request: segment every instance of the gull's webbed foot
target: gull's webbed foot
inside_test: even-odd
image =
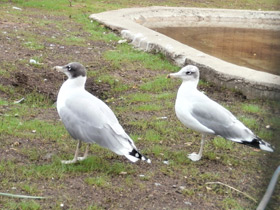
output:
[[[194,152],[190,154],[189,153],[188,158],[191,159],[193,161],[199,161],[201,159],[201,155],[198,154]]]

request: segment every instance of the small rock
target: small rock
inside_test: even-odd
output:
[[[24,101],[25,99],[26,98],[22,98],[14,102],[14,104],[18,104]]]
[[[164,164],[169,165],[169,161],[167,160],[163,161]]]
[[[169,117],[164,116],[163,117],[159,117],[156,119],[160,119],[164,120],[168,118]]]
[[[124,171],[123,171],[118,174],[122,175],[126,175],[128,173]]]
[[[124,40],[120,40],[119,39],[118,44],[126,43],[128,41],[125,39]]]
[[[12,8],[16,10],[23,10],[21,8],[13,6]]]
[[[180,186],[179,189],[181,190],[183,190],[187,187],[183,186]]]
[[[189,201],[183,203],[187,204],[185,205],[192,205],[191,202],[187,202]]]
[[[52,153],[48,153],[42,158],[46,160],[47,160],[51,159],[54,154]]]
[[[19,146],[20,144],[21,143],[17,141],[13,143],[12,146]]]
[[[29,62],[31,64],[38,64],[38,62],[36,60],[32,59],[30,59]]]

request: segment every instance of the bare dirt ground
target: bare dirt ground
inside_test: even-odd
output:
[[[221,203],[225,198],[234,196],[241,206],[255,206],[253,202],[244,196],[233,191],[228,191],[218,186],[205,186],[205,180],[198,180],[196,174],[219,174],[220,180],[245,192],[251,192],[260,199],[274,170],[279,162],[279,153],[272,154],[268,153],[245,156],[246,150],[242,147],[243,155],[238,158],[238,152],[229,155],[238,162],[228,165],[218,159],[207,157],[199,163],[186,162],[183,168],[173,168],[162,164],[164,157],[162,159],[149,154],[154,163],[150,165],[144,163],[132,164],[120,157],[106,153],[105,159],[112,163],[125,162],[132,172],[122,173],[110,176],[111,187],[99,187],[85,184],[84,178],[98,176],[99,170],[87,170],[76,173],[71,172],[71,169],[65,169],[66,176],[62,179],[55,177],[48,179],[41,178],[37,180],[38,191],[44,196],[53,197],[47,201],[38,201],[43,209],[85,209],[90,205],[95,205],[103,209],[232,209],[232,205],[226,206]],[[59,88],[65,77],[53,71],[52,67],[56,65],[63,65],[73,61],[78,61],[86,66],[89,72],[106,69],[121,77],[125,74],[127,82],[140,83],[142,78],[154,76],[159,72],[151,72],[141,66],[125,66],[116,70],[103,56],[103,52],[115,49],[117,42],[93,41],[88,33],[83,31],[81,26],[69,17],[47,14],[42,14],[39,10],[25,8],[24,15],[13,15],[10,7],[0,11],[6,17],[0,17],[0,69],[4,69],[8,76],[0,75],[0,85],[9,88],[16,88],[16,92],[12,95],[6,90],[0,89],[0,98],[10,101],[17,100],[34,91],[45,95],[55,102]],[[58,149],[55,140],[48,141],[41,139],[31,140],[27,138],[10,138],[1,137],[0,160],[16,160],[17,165],[35,164],[39,165],[51,164],[52,160],[49,156],[54,154],[59,156],[65,152]],[[211,84],[202,88],[211,98],[228,105],[246,102],[246,98],[239,93],[215,86]],[[86,89],[101,99],[106,100],[112,97],[116,98],[121,97],[117,94],[112,94],[110,85],[96,82],[92,79],[88,79]],[[38,109],[33,116],[32,114],[27,118],[55,122],[59,121],[55,108],[45,109]],[[53,42],[51,37],[58,39],[63,39],[69,31],[75,32],[77,37],[83,37],[86,44],[82,46],[73,44],[63,45]],[[177,142],[173,139],[165,143],[172,151],[185,150],[189,152],[195,149],[188,146],[182,138],[181,142]],[[119,120],[128,133],[137,133],[136,128],[126,123],[131,116],[128,114],[118,115]],[[28,155],[16,152],[22,147],[40,150],[39,159],[32,160]],[[29,34],[44,46],[38,49],[32,49],[25,46]],[[275,195],[272,199],[270,209],[279,209],[279,182]],[[275,109],[265,101],[260,101],[259,104],[275,115],[279,115],[279,110]],[[43,65],[30,65],[29,59],[36,56],[43,57]],[[168,116],[173,123],[178,123],[174,114],[174,110],[165,110],[164,116]],[[242,162],[248,161],[259,166],[251,168],[258,170],[258,173],[246,169]],[[144,113],[138,112],[132,116],[136,119],[148,118],[155,113]],[[63,30],[57,30],[56,25],[50,22],[63,21]],[[120,99],[114,103],[109,104],[113,109],[124,104]],[[14,183],[25,182],[15,176],[8,181]],[[189,164],[195,164],[196,172],[188,173]],[[5,114],[9,107],[3,105],[0,110],[1,115]],[[138,176],[143,173],[152,177],[145,180]],[[51,21],[42,26],[38,25],[41,19]],[[137,141],[138,148],[145,148],[145,144]],[[69,146],[68,152],[74,151],[74,143]],[[0,191],[12,191],[2,186],[0,186]],[[17,190],[11,192],[19,194],[23,191]],[[219,154],[228,152],[215,150]],[[259,123],[264,120],[262,118],[258,118]],[[183,189],[193,189],[193,191],[187,191]],[[161,74],[169,73],[163,70]],[[125,182],[126,189],[122,189]],[[210,182],[214,177],[209,177]],[[60,206],[62,202],[64,206]]]

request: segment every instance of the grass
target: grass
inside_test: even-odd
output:
[[[110,187],[110,182],[109,184],[110,179],[105,175],[105,177],[103,174],[102,176],[94,177],[89,177],[84,180],[86,184],[87,183],[89,185],[93,185],[97,187],[103,188]]]
[[[260,113],[262,111],[260,107],[258,105],[252,104],[242,104],[242,108],[241,106],[242,110],[244,110],[245,112],[254,113]]]
[[[146,102],[150,102],[154,99],[152,99],[152,95],[147,93],[134,93],[129,95],[128,95],[126,100],[127,100],[131,103]]]
[[[213,141],[214,146],[218,149],[225,150],[232,150],[234,146],[233,145],[234,143],[221,137],[215,137]]]
[[[156,54],[152,55],[138,50],[132,49],[130,45],[126,44],[121,44],[120,46],[119,44],[115,50],[113,50],[105,52],[104,56],[107,60],[112,62],[113,66],[116,68],[120,68],[122,64],[129,63],[136,63],[142,67],[147,68],[151,70],[165,70],[174,71],[178,70],[178,67],[176,67],[166,60],[163,55],[159,54]]]
[[[215,208],[230,209],[253,209],[257,207],[249,201],[223,188],[205,189],[205,183],[209,181],[220,181],[246,188],[255,198],[260,198],[270,177],[271,170],[268,166],[277,164],[278,156],[255,151],[250,148],[216,137],[206,143],[202,161],[192,162],[187,158],[187,154],[198,150],[201,136],[190,129],[186,129],[177,119],[174,113],[174,105],[176,94],[180,81],[166,79],[166,74],[179,70],[161,54],[148,54],[134,48],[129,44],[116,44],[121,38],[102,25],[88,18],[89,13],[134,6],[148,6],[152,1],[101,1],[79,0],[72,1],[73,7],[69,7],[69,1],[54,1],[16,0],[11,3],[3,0],[0,6],[1,13],[10,12],[5,17],[10,22],[36,26],[43,32],[55,29],[54,37],[34,34],[27,27],[14,33],[8,32],[11,38],[21,37],[23,47],[31,54],[18,62],[6,61],[0,63],[0,76],[7,79],[23,65],[28,65],[29,57],[44,64],[29,66],[36,72],[42,72],[60,60],[79,59],[89,66],[88,78],[96,84],[98,91],[108,96],[107,101],[115,112],[124,128],[135,141],[136,146],[152,160],[152,165],[141,163],[132,164],[123,157],[95,145],[91,147],[89,158],[74,165],[62,165],[60,161],[73,158],[76,143],[69,135],[59,120],[47,114],[54,111],[53,101],[36,89],[28,92],[12,86],[0,85],[0,93],[6,97],[0,99],[0,181],[1,191],[9,192],[15,187],[20,192],[33,195],[52,195],[50,201],[25,200],[5,198],[0,200],[0,209],[61,209],[60,204],[65,204],[65,209],[131,209],[139,207],[149,209],[153,207],[187,209],[183,201],[187,200],[206,209],[210,206]],[[279,113],[279,102],[248,100],[244,103],[232,100],[231,104],[223,101],[229,108],[239,114],[241,121],[261,137],[279,147],[278,141],[280,122],[279,117],[275,113]],[[202,2],[188,2],[189,6],[225,7],[242,9],[249,8],[259,8],[262,4],[266,9],[276,4],[273,0],[256,2],[248,1],[242,5],[240,1],[224,2],[214,0],[207,4]],[[100,50],[100,54],[93,58],[91,54],[58,53],[49,51],[49,44],[62,45],[66,47],[78,47],[86,51],[87,43],[92,43],[94,53]],[[137,85],[126,78],[136,69],[141,77],[141,81],[137,81]],[[182,6],[181,0],[159,2],[159,5]],[[201,80],[199,85],[206,89],[212,88],[212,84]],[[23,97],[26,99],[22,103],[14,105],[14,101]],[[172,185],[187,186],[182,190],[173,189]],[[20,11],[11,9],[11,5],[24,8]],[[109,85],[110,89],[102,90],[104,84]],[[41,118],[42,113],[46,114],[49,118]],[[42,18],[42,12],[50,20]],[[154,188],[158,181],[162,186]],[[51,20],[54,16],[58,21]],[[229,90],[221,89],[221,92]],[[168,161],[166,165],[162,161]]]
[[[16,202],[10,202],[6,204],[4,208],[8,209],[12,209],[29,210],[38,210],[42,209],[39,203],[33,200],[29,201],[22,201],[18,203]]]
[[[140,86],[140,90],[145,91],[143,92],[155,93],[167,91],[174,87],[174,84],[178,83],[173,81],[167,80],[165,76],[159,76],[151,80],[147,81],[143,84]]]

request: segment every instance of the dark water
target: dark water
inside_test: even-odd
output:
[[[253,29],[229,28],[196,27],[170,27],[166,28],[152,28],[156,31],[166,35],[180,42],[197,49],[203,52],[219,58],[228,62],[258,70],[280,75],[280,32],[267,30]]]

